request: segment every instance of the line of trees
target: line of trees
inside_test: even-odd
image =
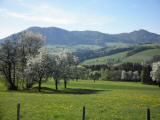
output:
[[[160,87],[160,62],[157,62],[159,59],[159,57],[156,57],[156,62],[149,63],[151,64],[145,63],[141,64],[137,63],[124,63],[117,66],[99,65],[84,66],[88,69],[89,69],[88,75],[89,77],[87,78],[94,80],[105,80],[120,81],[124,81],[141,82],[147,84],[158,84]]]
[[[33,85],[38,83],[38,90],[41,91],[41,84],[46,81],[49,79],[47,78],[53,77],[55,81],[56,91],[58,88],[58,84],[61,79],[65,80],[64,81],[64,87],[67,88],[67,82],[71,79],[79,79],[79,74],[82,69],[79,67],[77,67],[78,61],[78,59],[70,53],[63,52],[58,54],[49,54],[44,46],[44,38],[39,34],[35,34],[31,32],[23,32],[15,41],[8,39],[4,41],[0,48],[0,69],[1,73],[5,78],[6,82],[8,86],[8,89],[13,90],[22,89],[26,89],[32,88]]]
[[[24,76],[25,72],[24,72],[26,65],[28,57],[30,57],[34,56],[39,53],[38,52],[39,48],[43,45],[43,37],[39,34],[34,34],[30,32],[25,32],[18,36],[18,40],[12,40],[9,38],[8,38],[1,44],[0,51],[0,68],[1,72],[5,77],[6,80],[8,84],[8,88],[14,90],[18,89],[20,81],[24,86]]]

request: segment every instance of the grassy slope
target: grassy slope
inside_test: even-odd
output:
[[[16,103],[21,100],[21,116],[22,120],[81,120],[82,106],[86,104],[86,112],[87,120],[144,120],[146,116],[146,110],[149,106],[151,109],[151,114],[152,120],[160,120],[160,112],[159,114],[160,108],[160,89],[156,86],[142,85],[144,84],[136,83],[103,81],[99,81],[95,83],[92,81],[86,81],[72,82],[70,81],[68,87],[77,89],[77,90],[68,89],[64,91],[61,87],[61,93],[51,94],[52,92],[47,93],[47,91],[42,93],[15,92],[10,92],[0,89],[0,120],[16,120]],[[43,84],[43,88],[44,87],[54,88],[53,87],[54,82],[50,81],[47,83]],[[90,89],[93,93],[87,91],[84,89]],[[79,94],[79,92],[83,93],[86,92],[89,94]],[[79,90],[77,88],[82,88]]]
[[[141,62],[147,60],[148,60],[152,57],[156,55],[160,55],[160,49],[149,49],[151,50],[146,50],[138,53],[129,57],[124,60],[125,63],[127,61],[132,62]]]
[[[122,59],[124,56],[125,58],[125,56],[127,52],[121,52],[116,54],[115,54],[103,57],[95,58],[96,59],[85,60],[82,64],[88,65],[93,64],[106,64],[109,58],[110,59],[116,59],[114,60]]]
[[[90,50],[94,50],[102,48],[101,47],[97,45],[67,45],[69,46],[65,45],[47,45],[47,47],[49,51],[49,52],[54,53],[60,52],[65,50],[66,51],[70,52],[74,52],[80,49],[86,50],[84,49]]]
[[[97,64],[106,64],[108,59],[108,58],[112,58],[116,60],[119,59],[123,61],[121,62],[137,62],[141,63],[143,61],[148,60],[154,56],[156,55],[160,55],[160,49],[148,49],[150,50],[145,50],[141,52],[139,52],[131,56],[127,57],[126,58],[126,53],[128,52],[122,52],[108,56],[102,57],[97,58],[84,61],[82,64],[88,64],[86,65]]]

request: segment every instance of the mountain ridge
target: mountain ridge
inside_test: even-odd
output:
[[[152,43],[160,43],[160,35],[158,34],[153,33],[143,29],[141,29],[126,33],[113,34],[103,33],[103,32],[87,30],[83,31],[71,31],[56,27],[43,27],[33,26],[35,27],[30,27],[18,33],[13,34],[3,39],[2,40],[2,41],[8,38],[15,39],[16,39],[18,35],[25,31],[30,31],[35,33],[39,33],[43,35],[46,38],[47,44],[51,44],[68,45],[87,44],[93,44],[104,45],[108,43],[106,42],[118,42],[135,44]]]

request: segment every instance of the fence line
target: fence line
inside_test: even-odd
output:
[[[20,103],[18,103],[17,106],[17,120],[20,120],[20,109],[21,111],[20,107]],[[83,106],[82,116],[82,120],[86,120],[86,108],[87,107]],[[151,120],[150,115],[151,117],[150,109],[148,107],[146,114],[146,120]]]

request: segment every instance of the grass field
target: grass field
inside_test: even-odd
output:
[[[112,59],[117,60],[119,59],[121,63],[126,62],[132,62],[139,63],[143,62],[147,60],[150,60],[153,56],[160,55],[160,49],[156,48],[158,49],[151,49],[142,51],[128,57],[126,55],[128,51],[122,52],[115,54],[103,57],[96,58],[87,60],[86,60],[81,64],[88,65],[102,64],[106,64],[108,61],[108,59]]]
[[[48,81],[47,83],[43,83],[43,89],[42,93],[32,91],[17,91],[19,92],[13,91],[11,92],[7,91],[2,83],[0,83],[0,120],[16,120],[16,106],[19,100],[21,103],[21,120],[81,120],[82,112],[82,108],[84,104],[86,107],[86,120],[146,120],[146,109],[149,107],[151,110],[151,116],[152,120],[160,120],[160,89],[156,86],[148,85],[144,85],[140,83],[124,82],[99,81],[95,83],[92,81],[86,81],[82,80],[77,82],[75,81],[70,81],[68,85],[68,89],[63,90],[63,84],[61,84],[60,89],[57,93],[54,89],[54,85],[53,81]]]
[[[82,63],[82,64],[87,65],[94,65],[92,64],[96,65],[97,63],[97,65],[102,64],[106,64],[108,61],[110,59],[119,60],[117,59],[122,60],[125,56],[126,58],[126,53],[128,52],[122,52],[115,54],[103,57],[96,58],[88,60],[86,60],[83,62]]]
[[[137,62],[141,63],[143,61],[148,60],[152,57],[158,55],[160,55],[160,49],[149,49],[151,50],[146,50],[138,53],[129,57],[124,60],[126,62]]]
[[[101,46],[95,45],[47,45],[47,48],[50,53],[54,53],[66,51],[67,52],[74,52],[78,50],[96,50],[101,48]]]

